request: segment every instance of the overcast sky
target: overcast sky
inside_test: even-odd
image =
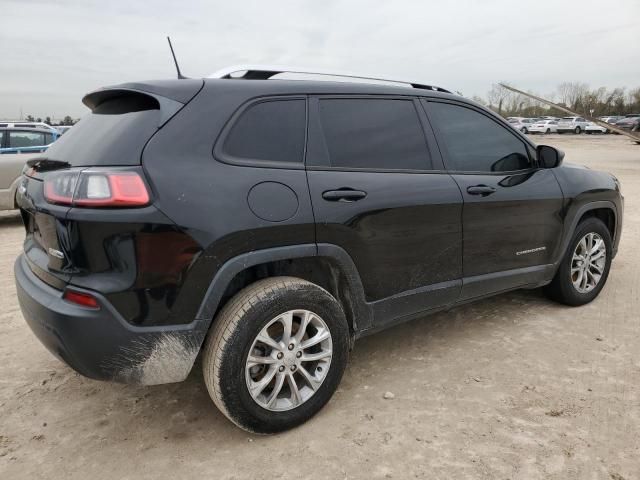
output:
[[[101,86],[134,80],[174,77],[175,72],[164,36],[171,35],[184,75],[201,78],[222,67],[242,63],[310,66],[374,74],[438,85],[462,92],[465,96],[484,95],[495,81],[506,81],[518,87],[544,94],[553,91],[561,81],[583,81],[593,87],[640,86],[640,0],[564,1],[560,0],[510,1],[328,1],[163,0],[149,1],[121,0],[1,0],[0,27],[0,118],[16,118],[25,115],[61,117],[65,115],[80,116],[87,111],[81,103],[83,94]]]

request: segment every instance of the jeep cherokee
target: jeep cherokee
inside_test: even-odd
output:
[[[236,425],[251,432],[272,433],[291,428],[310,418],[328,401],[340,382],[354,340],[406,320],[513,289],[544,287],[553,299],[574,307],[592,301],[604,286],[620,239],[623,205],[619,182],[612,175],[563,163],[563,153],[550,146],[537,146],[492,111],[438,87],[406,83],[272,79],[282,70],[248,68],[236,75],[229,69],[211,78],[130,83],[93,91],[82,99],[92,112],[25,168],[17,199],[26,231],[24,251],[14,263],[18,298],[25,319],[44,346],[77,371],[89,378],[146,384],[184,381],[201,351],[205,383],[214,403]]]

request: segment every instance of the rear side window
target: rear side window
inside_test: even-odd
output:
[[[451,171],[490,172],[515,171],[530,168],[530,161],[525,144],[507,129],[483,114],[468,108],[452,104],[431,102],[428,109],[437,127],[439,143],[443,143],[447,154],[447,166]]]
[[[46,145],[45,138],[45,134],[41,132],[19,131],[9,131],[9,147],[16,148],[26,147],[41,146]]]
[[[347,168],[427,170],[432,168],[431,160],[420,121],[412,100],[383,99],[322,99],[319,103],[319,113],[331,166]]]
[[[302,99],[291,99],[289,100],[265,101],[251,106],[243,112],[231,129],[225,140],[223,150],[225,154],[243,160],[251,160],[296,163],[303,163],[306,123],[306,101]]]

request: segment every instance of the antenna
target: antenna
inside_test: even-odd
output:
[[[177,75],[178,79],[187,79],[188,77],[183,76],[180,70],[172,44],[169,36],[167,36],[167,38],[171,52],[177,72]]]

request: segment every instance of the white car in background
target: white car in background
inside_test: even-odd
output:
[[[533,134],[536,133],[548,134],[551,133],[557,133],[557,127],[558,123],[557,120],[538,120],[532,124],[529,128],[529,133]]]
[[[509,124],[521,132],[525,134],[529,132],[530,127],[536,119],[516,117],[510,117],[506,120],[508,120]]]
[[[585,129],[585,133],[589,134],[594,133],[598,133],[605,134],[609,132],[609,130],[604,127],[601,126],[592,122],[589,122]]]
[[[618,116],[600,116],[602,117],[598,117],[598,119],[604,122],[611,124],[613,124],[620,119],[624,117]]]
[[[586,128],[589,123],[585,118],[581,117],[562,117],[558,122],[557,129],[557,133],[569,133],[569,132],[577,134],[584,132]]]

